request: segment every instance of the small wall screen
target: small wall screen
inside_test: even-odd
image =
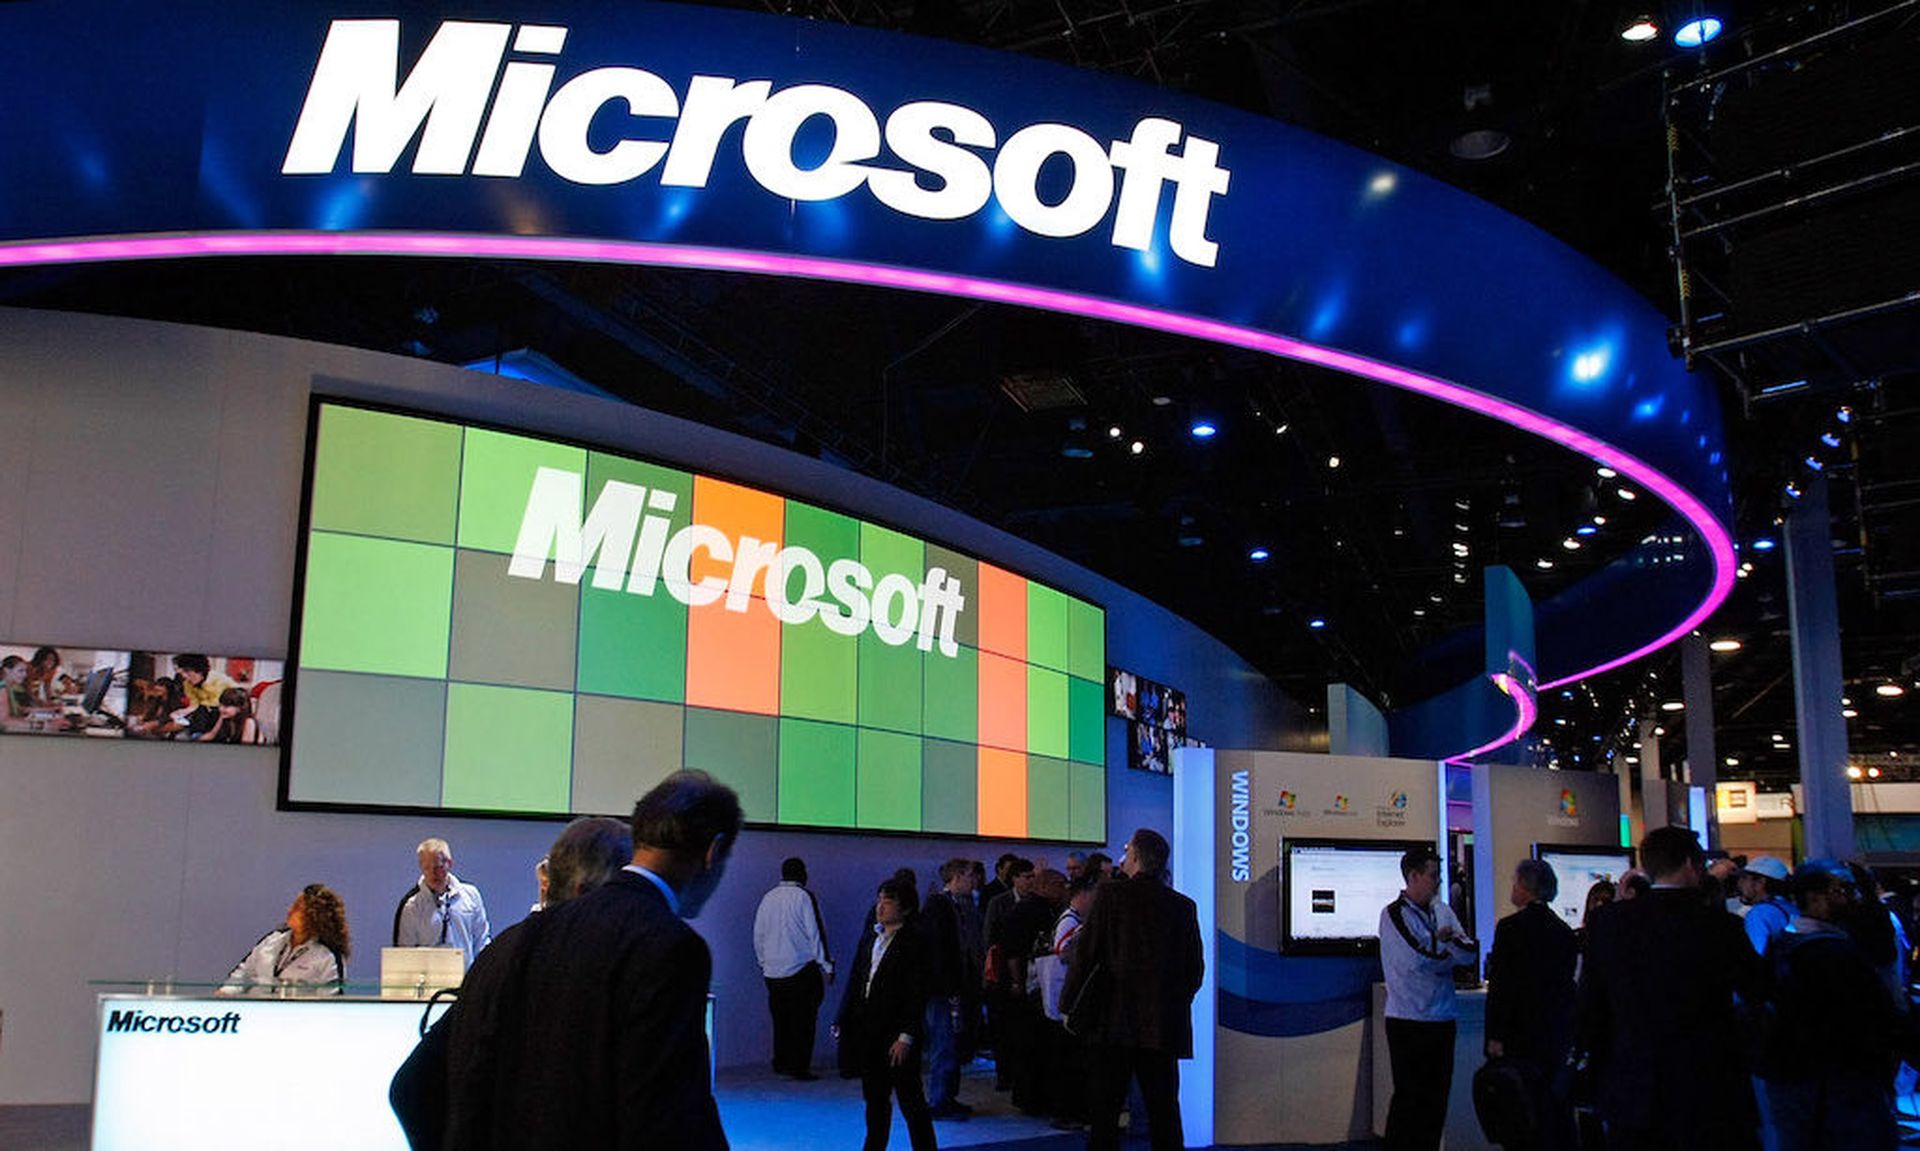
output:
[[[1098,606],[894,528],[695,472],[580,446],[417,415],[319,401],[314,415],[282,794],[286,805],[520,814],[625,813],[644,790],[681,766],[707,770],[738,789],[750,820],[760,824],[1100,842],[1105,840],[1104,613]]]

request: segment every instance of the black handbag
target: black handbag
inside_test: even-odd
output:
[[[1537,1085],[1533,1068],[1519,1061],[1501,1057],[1490,1058],[1475,1072],[1472,1082],[1472,1097],[1477,1119],[1488,1141],[1503,1146],[1527,1146],[1533,1143],[1540,1129],[1540,1117],[1536,1112]]]

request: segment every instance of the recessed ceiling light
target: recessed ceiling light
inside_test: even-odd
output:
[[[1638,756],[1630,755],[1626,757],[1627,764],[1636,765],[1641,761]]]
[[[1193,437],[1199,439],[1206,439],[1214,437],[1218,431],[1216,425],[1209,421],[1201,420],[1194,422],[1190,428],[1190,432]]]
[[[1623,487],[1616,489],[1616,494],[1621,500],[1632,501],[1637,498],[1637,494],[1634,490]]]
[[[1550,570],[1555,566],[1554,561],[1544,558],[1536,559],[1536,567],[1541,570]]]
[[[1684,702],[1676,700],[1665,701],[1660,704],[1660,710],[1667,712],[1676,712],[1684,710],[1685,706]]]
[[[1598,528],[1590,524],[1578,526],[1575,534],[1582,537],[1591,536],[1597,533]]]
[[[1632,43],[1642,43],[1658,38],[1659,28],[1651,16],[1642,15],[1635,18],[1622,28],[1619,34],[1622,40]]]
[[[1118,440],[1123,436],[1123,429],[1117,425],[1111,425],[1108,430],[1108,435],[1110,439]]]
[[[1846,773],[1849,778],[1855,780],[1861,779],[1864,773],[1860,767],[1856,765],[1849,765],[1846,769]]]
[[[1592,523],[1596,526],[1604,526],[1607,522],[1606,517],[1599,515],[1592,516]]]
[[[1711,651],[1723,653],[1733,652],[1741,650],[1743,645],[1738,639],[1725,638],[1713,641],[1708,645]]]
[[[1318,630],[1326,627],[1326,620],[1317,617],[1309,620],[1308,625],[1310,629]]]
[[[1738,767],[1740,763],[1739,758],[1732,756],[1727,756],[1724,761],[1726,767]]]
[[[1878,779],[1881,775],[1881,770],[1877,767],[1871,767],[1866,771],[1869,778]]]
[[[1877,685],[1875,689],[1876,694],[1883,697],[1892,698],[1904,695],[1906,689],[1898,683],[1888,682]]]
[[[1145,450],[1146,446],[1142,440],[1135,440],[1130,443],[1129,449],[1131,453],[1136,456],[1142,454]]]
[[[1341,465],[1341,458],[1337,455],[1329,455],[1326,466],[1330,469],[1338,469]]]
[[[1842,713],[1843,718],[1850,719],[1857,718],[1858,714],[1857,710],[1850,707],[1842,708]]]
[[[1164,407],[1169,405],[1174,401],[1170,395],[1160,394],[1151,397],[1151,401],[1154,406]]]
[[[1249,559],[1255,562],[1261,562],[1266,560],[1270,557],[1270,553],[1268,549],[1263,547],[1256,547],[1249,552]]]
[[[1562,547],[1567,550],[1572,551],[1578,550],[1583,546],[1577,538],[1569,537],[1562,541]]]
[[[1662,737],[1666,734],[1666,729],[1662,726],[1656,726],[1654,729],[1655,736]]]

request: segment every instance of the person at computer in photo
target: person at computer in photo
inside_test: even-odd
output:
[[[0,687],[4,687],[4,706],[0,708],[0,730],[22,732],[62,730],[69,726],[57,703],[48,706],[35,698],[31,686],[31,662],[19,656],[11,655],[0,661]]]
[[[187,728],[195,739],[217,722],[221,694],[237,686],[230,678],[212,670],[211,662],[205,654],[183,653],[173,656],[173,665],[179,686],[186,698],[186,705],[172,714],[174,721]]]
[[[185,695],[175,677],[164,676],[151,679],[135,677],[129,680],[129,704],[126,731],[128,738],[160,739],[169,738],[186,729],[173,718],[174,713],[188,707]]]
[[[58,708],[63,704],[62,696],[78,693],[83,685],[61,669],[61,653],[51,646],[42,646],[35,651],[29,662],[29,672],[26,686],[37,707]]]
[[[195,738],[199,741],[224,743],[255,744],[260,742],[258,724],[252,714],[251,701],[245,689],[234,687],[221,692],[215,723],[211,728]]]
[[[418,882],[402,897],[393,917],[393,945],[460,947],[465,953],[468,965],[492,939],[484,902],[477,887],[460,881],[452,872],[453,857],[447,840],[432,836],[419,844],[416,851],[420,874]]]
[[[31,692],[27,685],[30,668],[27,660],[17,655],[9,655],[0,660],[0,687],[4,694],[4,709],[0,714],[10,728],[16,726],[24,729],[34,706]]]
[[[285,923],[264,935],[228,975],[220,994],[240,994],[250,990],[281,986],[311,986],[337,994],[344,977],[344,965],[350,954],[350,934],[341,897],[323,884],[309,884],[296,896],[287,910]]]

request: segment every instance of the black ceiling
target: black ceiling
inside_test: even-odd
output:
[[[1590,462],[1496,424],[1417,397],[1254,354],[1056,315],[846,286],[618,267],[357,259],[199,262],[14,271],[0,277],[0,303],[112,312],[291,335],[464,364],[529,348],[586,382],[639,404],[727,427],[915,489],[1083,563],[1203,624],[1309,705],[1336,679],[1397,705],[1412,654],[1479,615],[1479,567],[1509,564],[1538,600],[1623,553],[1655,525],[1658,509],[1611,499]],[[1679,321],[1662,104],[1668,86],[1837,28],[1825,41],[1724,77],[1674,104],[1690,298],[1687,346],[1723,386],[1735,464],[1740,539],[1777,538],[1783,489],[1814,455],[1832,481],[1846,674],[1855,682],[1854,750],[1899,777],[1920,752],[1912,703],[1873,694],[1878,681],[1920,687],[1920,469],[1909,446],[1920,427],[1919,324],[1900,296],[1920,292],[1919,230],[1899,226],[1920,198],[1896,170],[1910,159],[1898,76],[1917,75],[1915,3],[1739,5],[1707,54],[1620,40],[1626,5],[1452,0],[1412,5],[1363,0],[1058,0],[1052,3],[812,0],[776,11],[938,35],[1138,77],[1304,125],[1433,174],[1534,221],[1613,270]],[[1742,553],[1755,566],[1708,630],[1743,639],[1743,651],[1714,658],[1720,754],[1740,761],[1722,774],[1781,785],[1794,775],[1792,690],[1782,551]],[[1591,768],[1617,749],[1627,716],[1679,696],[1677,659],[1665,652],[1543,702],[1541,761]],[[1786,163],[1767,159],[1765,121],[1882,72],[1877,117],[1797,117],[1794,155],[1871,144],[1811,175],[1722,189]],[[1448,145],[1473,129],[1503,132],[1511,143],[1491,159],[1458,160]],[[1824,204],[1747,219],[1754,209],[1850,180]],[[1560,543],[1597,513],[1608,522],[1575,553]],[[1199,415],[1221,429],[1207,442],[1188,434]],[[1781,320],[1822,322],[1758,340]],[[1821,87],[1821,68],[1856,82]]]

